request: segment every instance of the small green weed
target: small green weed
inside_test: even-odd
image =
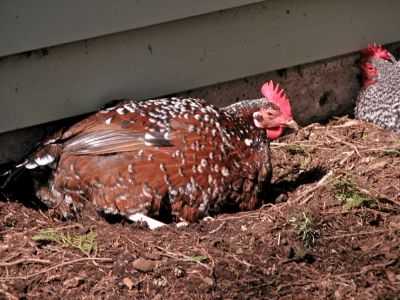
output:
[[[300,160],[300,165],[299,169],[300,169],[299,173],[305,172],[311,160],[311,156],[308,150],[302,146],[298,144],[289,144],[284,147],[286,151],[287,151],[292,154],[297,154]]]
[[[380,150],[376,152],[376,153],[378,157],[400,157],[400,149],[398,150],[392,149],[388,149],[386,150]]]
[[[74,235],[69,233],[65,233],[59,230],[51,228],[40,230],[39,229],[39,233],[33,236],[32,239],[38,241],[48,241],[69,246],[78,249],[86,255],[89,256],[93,251],[97,252],[97,246],[96,239],[98,236],[98,232],[94,230],[90,229],[89,233],[83,234],[76,234]]]
[[[339,177],[333,178],[330,182],[334,189],[333,194],[335,198],[343,203],[343,210],[349,210],[353,208],[366,207],[373,207],[373,202],[366,194],[359,190],[357,186],[354,178],[351,173],[345,173]]]
[[[394,141],[393,149],[386,149],[378,150],[375,152],[378,157],[400,157],[400,140],[395,142]]]
[[[314,227],[316,227],[313,223],[312,219],[305,213],[307,212],[302,212],[302,214],[297,214],[293,215],[289,222],[295,226],[295,230],[305,243],[306,246],[310,246],[314,245],[315,241],[316,238],[319,237],[319,230]]]

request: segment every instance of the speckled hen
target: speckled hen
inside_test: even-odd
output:
[[[44,166],[52,168],[51,176],[45,184],[37,187],[37,197],[65,217],[80,216],[90,202],[99,210],[108,214],[120,214],[127,217],[139,213],[165,220],[176,216],[180,219],[191,221],[223,211],[228,207],[249,211],[259,206],[261,185],[270,179],[271,174],[269,138],[277,138],[285,127],[298,128],[291,114],[289,102],[284,92],[270,82],[263,85],[262,92],[266,98],[240,102],[225,108],[220,109],[200,99],[167,98],[142,101],[123,100],[116,106],[105,108],[72,126],[67,131],[45,141],[39,150],[20,164],[17,168],[33,169]]]
[[[364,48],[361,52],[361,64],[364,86],[357,99],[355,114],[356,118],[377,124],[388,129],[395,131],[400,131],[400,65],[393,56],[385,49],[382,46],[374,44]]]

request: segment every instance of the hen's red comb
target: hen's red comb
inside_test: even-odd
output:
[[[291,117],[292,117],[291,110],[290,102],[283,89],[279,89],[279,84],[276,84],[275,88],[272,80],[270,80],[270,82],[265,83],[261,88],[261,92],[265,98],[266,97],[269,100],[277,105],[286,116]]]
[[[361,60],[367,60],[375,58],[380,58],[388,60],[391,60],[391,57],[388,51],[382,46],[378,44],[374,43],[375,44],[369,45],[365,48],[361,50],[361,55],[360,53]]]

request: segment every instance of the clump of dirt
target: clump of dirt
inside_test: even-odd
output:
[[[312,124],[271,144],[273,155],[274,177],[265,194],[265,203],[259,210],[218,216],[213,220],[200,222],[179,229],[174,224],[152,231],[145,226],[124,221],[109,223],[104,220],[94,220],[61,222],[44,212],[24,206],[17,201],[0,201],[0,295],[10,299],[41,299],[77,298],[116,299],[260,299],[325,298],[388,299],[399,297],[400,288],[400,134],[387,131],[375,125],[340,117],[326,125]]]

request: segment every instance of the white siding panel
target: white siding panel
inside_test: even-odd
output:
[[[86,41],[50,48],[48,53],[36,52],[29,56],[23,55],[10,56],[0,60],[0,132],[6,131],[80,114],[95,110],[107,100],[126,97],[135,98],[154,97],[221,82],[356,51],[370,42],[389,43],[400,40],[400,20],[398,16],[400,1],[394,0],[377,1],[367,0],[336,1],[326,0],[280,0],[266,2],[111,35]]]
[[[157,0],[82,0],[0,0],[0,57],[3,56],[46,47],[72,42],[157,24],[207,13],[253,3],[260,2],[261,0]]]

